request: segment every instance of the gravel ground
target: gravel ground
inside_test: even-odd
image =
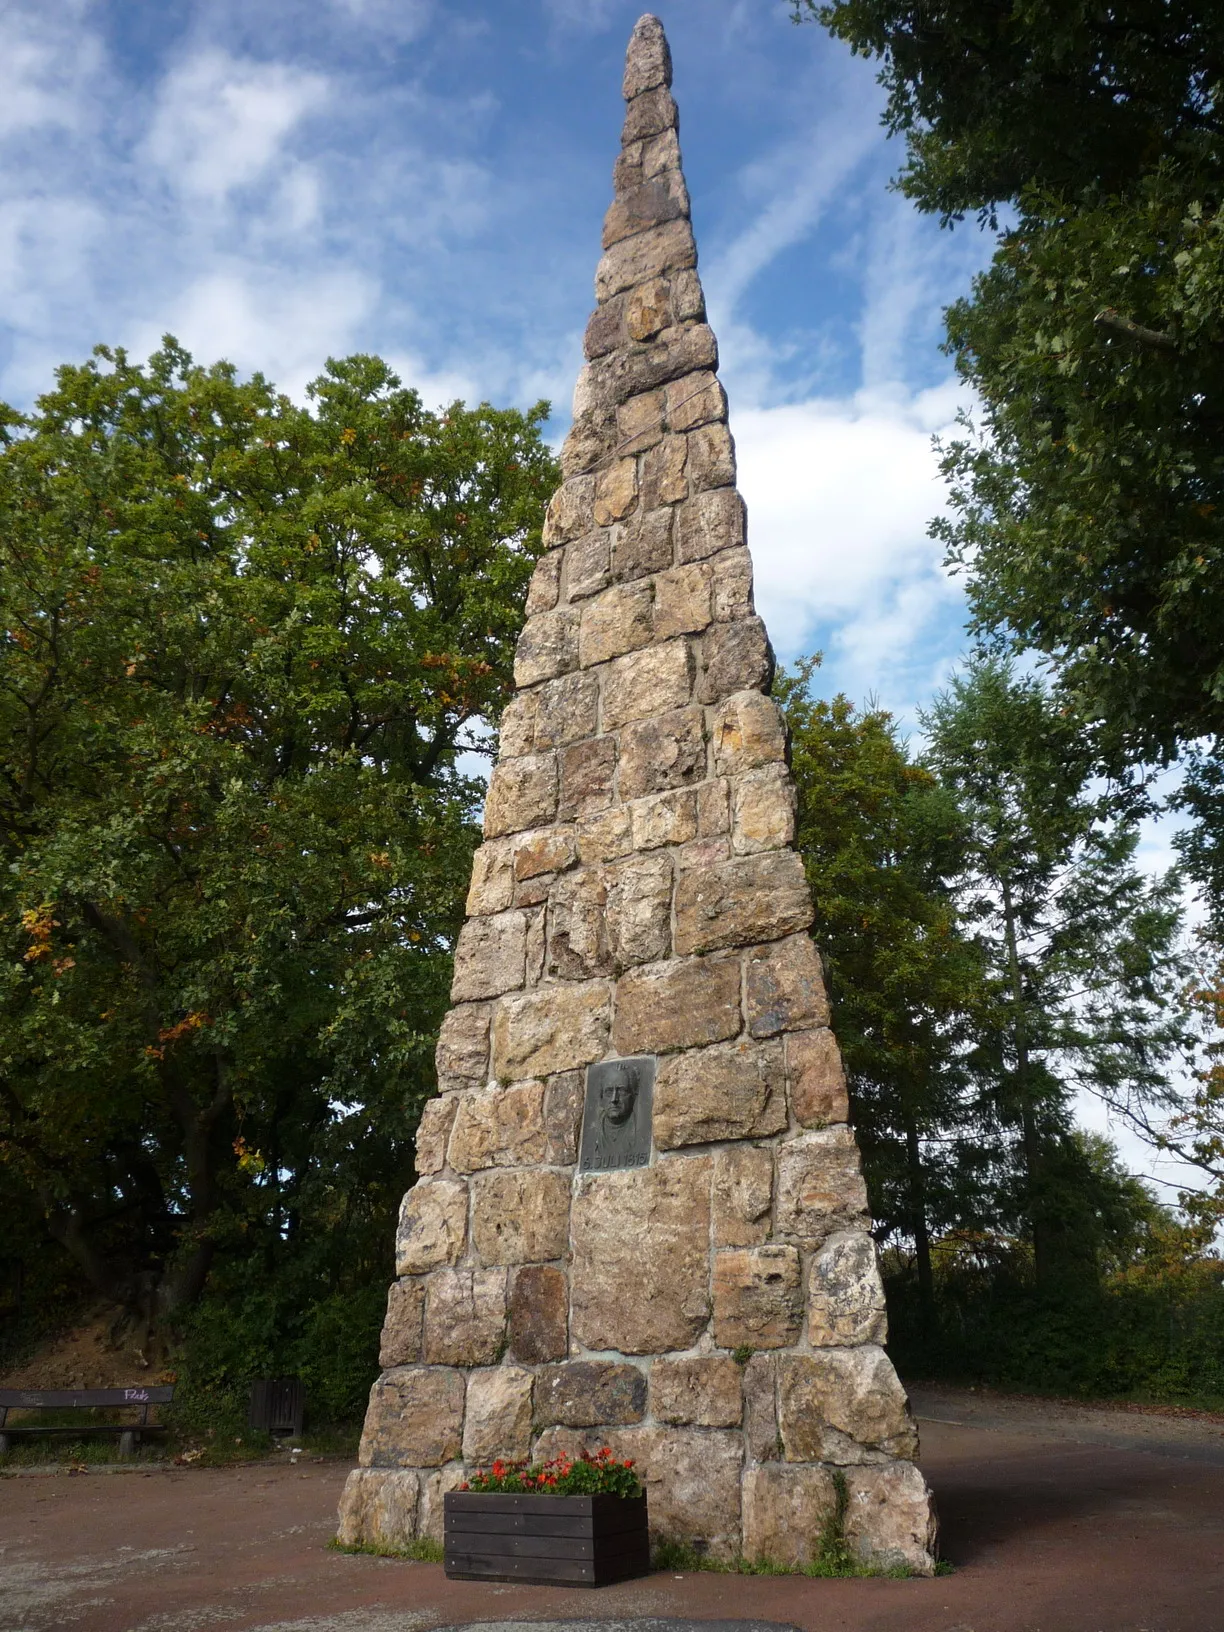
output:
[[[940,1501],[944,1552],[955,1572],[929,1581],[813,1581],[806,1578],[660,1574],[594,1592],[446,1581],[440,1566],[339,1554],[326,1547],[347,1465],[338,1462],[42,1475],[0,1477],[0,1628],[5,1632],[373,1632],[432,1632],[438,1628],[526,1632],[682,1632],[720,1622],[725,1632],[794,1627],[806,1632],[1220,1632],[1224,1611],[1224,1423],[1154,1416],[944,1389],[914,1388],[912,1393],[922,1428],[924,1468]]]

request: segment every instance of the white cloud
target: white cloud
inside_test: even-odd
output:
[[[191,57],[168,73],[159,90],[156,108],[143,151],[175,190],[202,200],[221,202],[230,192],[255,182],[280,158],[286,139],[307,115],[319,109],[328,99],[330,88],[325,76],[281,63],[262,63],[234,57],[218,49],[207,49]]]
[[[36,6],[6,5],[0,13],[0,138],[21,131],[57,127],[79,129],[87,114],[87,88],[103,68],[103,55],[99,41],[85,26],[89,0],[51,0],[51,4]]]
[[[927,536],[927,525],[947,502],[931,443],[932,433],[951,423],[956,397],[950,386],[910,396],[903,389],[733,412],[742,490],[748,503],[759,607],[780,653],[794,655],[812,646],[817,630],[840,624],[839,643],[868,685],[893,654],[911,651],[929,620],[959,598],[940,568],[941,548]]]
[[[376,281],[354,270],[292,274],[284,270],[255,266],[242,266],[213,272],[197,280],[164,306],[164,316],[138,326],[130,346],[139,355],[154,348],[166,328],[202,362],[223,357],[244,371],[263,370],[279,388],[300,398],[306,383],[320,372],[327,356],[351,351],[357,332],[376,305],[379,291]]]
[[[348,20],[378,32],[381,36],[403,43],[419,37],[427,27],[433,12],[432,0],[328,0],[332,7]]]

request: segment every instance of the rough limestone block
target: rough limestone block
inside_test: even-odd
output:
[[[652,615],[653,590],[649,581],[638,581],[615,585],[585,603],[582,608],[579,641],[580,660],[584,669],[605,662],[648,644],[653,636]]]
[[[614,965],[617,970],[666,958],[671,951],[671,915],[672,871],[670,859],[666,854],[628,856],[606,868],[607,892],[606,925]]]
[[[785,1030],[829,1024],[829,1007],[819,955],[808,934],[797,934],[768,946],[752,948],[745,961],[746,1018],[751,1035],[759,1037],[771,1036]],[[795,881],[796,893],[807,890],[801,863]],[[774,856],[758,858],[760,862],[776,860]],[[795,917],[801,916],[796,903]],[[788,927],[800,927],[792,922]]]
[[[704,1427],[735,1427],[742,1421],[742,1377],[740,1367],[729,1357],[658,1358],[652,1366],[650,1380],[651,1410],[656,1421],[677,1425],[692,1425]]]
[[[578,985],[547,986],[499,1000],[495,1010],[492,1031],[493,1075],[500,1081],[515,1082],[574,1069],[602,1057],[606,1047],[610,1020],[611,990],[606,982],[597,981]]]
[[[579,861],[588,864],[616,859],[627,854],[634,848],[630,812],[622,807],[616,807],[592,814],[575,822],[575,830]]]
[[[795,835],[796,793],[794,784],[784,765],[775,764],[737,778],[732,785],[732,816],[731,821],[732,851],[737,854],[748,854],[791,846]]]
[[[724,778],[715,778],[699,786],[697,790],[698,834],[702,839],[729,834],[730,828],[729,782]]]
[[[564,559],[564,551],[554,548],[537,561],[529,586],[525,604],[525,616],[529,619],[538,614],[552,610],[557,604],[560,591],[561,572]]]
[[[456,1372],[418,1367],[405,1367],[388,1370],[372,1387],[359,1452],[359,1464],[364,1467],[434,1467],[456,1458],[460,1454],[465,1392],[463,1377]]]
[[[567,980],[580,980],[612,972],[614,965],[606,910],[608,897],[607,874],[602,866],[581,869],[556,880],[550,891],[546,969],[549,976]]]
[[[619,582],[635,580],[671,566],[673,555],[672,533],[673,511],[669,506],[653,510],[639,510],[626,522],[613,529],[611,555],[613,578]]]
[[[672,64],[670,51],[662,25],[654,15],[646,14],[638,22],[633,31],[627,51],[622,83],[622,92],[626,102],[654,88],[670,86],[672,79]]]
[[[819,1555],[823,1529],[837,1511],[837,1493],[831,1471],[821,1466],[807,1467],[773,1463],[750,1468],[745,1474],[743,1492],[744,1557],[753,1562],[767,1562],[795,1570],[803,1569]]]
[[[681,158],[677,131],[673,128],[668,128],[642,142],[640,152],[640,166],[643,177],[649,180],[666,169],[681,169]],[[694,308],[690,296],[677,314],[678,319],[698,318],[704,316],[704,309]],[[679,274],[680,279],[686,286],[690,283],[700,284],[695,272]]]
[[[849,1114],[848,1094],[843,1063],[835,1037],[826,1027],[814,1030],[789,1034],[785,1039],[788,1082],[792,1110],[797,1120],[805,1127],[816,1128],[847,1121]]]
[[[568,1283],[564,1271],[548,1264],[531,1264],[518,1269],[512,1278],[508,1304],[508,1352],[511,1358],[525,1364],[534,1364],[562,1359],[568,1354]]]
[[[577,1161],[579,1133],[584,1104],[584,1085],[582,1072],[570,1071],[551,1076],[546,1085],[544,1117],[546,1142],[546,1164],[558,1166],[571,1165]]]
[[[878,1266],[875,1243],[865,1231],[845,1231],[833,1234],[813,1257],[809,1272],[808,1303],[808,1337],[812,1347],[846,1347],[866,1343],[883,1345],[887,1339],[887,1318],[884,1291]]]
[[[572,1205],[571,1325],[574,1338],[589,1350],[616,1350],[626,1354],[651,1354],[690,1347],[709,1320],[709,1249],[711,1164],[707,1157],[666,1160],[651,1168],[579,1175]]]
[[[616,410],[617,434],[624,453],[641,453],[658,441],[663,433],[664,394],[661,389],[638,394],[619,405]]]
[[[606,1438],[616,1456],[633,1458],[646,1489],[652,1542],[667,1540],[693,1546],[715,1561],[729,1562],[739,1553],[741,1537],[741,1484],[743,1461],[742,1437],[737,1431],[645,1426],[612,1430]]]
[[[780,1235],[815,1242],[841,1229],[863,1229],[868,1227],[867,1198],[853,1133],[845,1124],[806,1133],[780,1147],[777,1159],[777,1230]]]
[[[459,1268],[435,1271],[427,1280],[424,1322],[423,1355],[429,1366],[468,1367],[494,1363],[503,1351],[506,1322],[506,1270]]]
[[[421,1490],[418,1520],[418,1534],[420,1538],[442,1544],[444,1537],[444,1498],[447,1493],[459,1488],[467,1478],[466,1469],[462,1463],[453,1463],[430,1473],[422,1472],[420,1482]]]
[[[489,1036],[491,1005],[484,1003],[454,1006],[443,1019],[435,1052],[436,1067],[439,1077],[457,1077],[480,1083],[487,1079]]]
[[[523,912],[510,911],[490,916],[469,918],[461,929],[456,946],[451,994],[452,1004],[491,998],[522,987],[524,983],[527,922]]]
[[[445,1165],[447,1145],[457,1106],[458,1096],[454,1094],[445,1094],[428,1100],[423,1108],[415,1139],[415,1169],[418,1176],[432,1175],[440,1172]]]
[[[491,914],[507,909],[513,904],[514,894],[513,863],[513,846],[506,838],[483,843],[475,853],[471,880],[466,902],[467,915]]]
[[[797,1341],[802,1323],[802,1302],[801,1266],[798,1252],[791,1246],[765,1245],[756,1247],[716,1251],[714,1258],[713,1284],[714,1336],[718,1346],[730,1349],[746,1346],[758,1349],[780,1348]]]
[[[936,1520],[930,1493],[919,1470],[910,1461],[875,1467],[859,1466],[847,1470],[848,1500],[844,1531],[851,1550],[862,1562],[878,1569],[905,1568],[920,1576],[932,1576],[935,1570]]]
[[[617,351],[588,365],[592,372],[594,385],[610,406],[698,370],[717,368],[717,340],[707,324],[686,322],[672,325],[660,331],[646,344]],[[679,280],[672,279],[673,292]]]
[[[396,1238],[396,1275],[401,1276],[417,1274],[459,1261],[466,1247],[468,1198],[467,1185],[451,1180],[421,1179],[404,1197],[401,1203]]]
[[[624,290],[671,272],[696,266],[696,248],[689,220],[681,217],[642,231],[617,243],[605,251],[597,267],[595,283],[597,299],[602,302]],[[647,98],[639,98],[639,106]]]
[[[675,946],[678,954],[701,952],[770,940],[808,927],[814,913],[801,859],[793,851],[776,851],[731,860],[705,869],[693,869],[678,877],[675,900]]]
[[[744,546],[746,541],[746,521],[743,501],[734,488],[721,488],[696,494],[677,509],[676,538],[677,559],[680,563],[704,560],[726,549]]]
[[[343,1546],[368,1546],[402,1548],[415,1537],[419,1502],[418,1474],[415,1470],[358,1468],[348,1475],[339,1506],[338,1542]]]
[[[686,438],[682,436],[668,435],[642,456],[642,502],[649,510],[661,505],[676,505],[688,496],[689,486],[685,471],[688,451]]]
[[[690,488],[693,492],[733,487],[736,477],[736,460],[733,440],[724,422],[707,424],[690,432],[688,438],[687,474]]]
[[[629,971],[617,982],[613,1044],[618,1054],[660,1053],[718,1042],[737,1035],[741,1029],[739,960],[718,957],[662,963]]]
[[[514,842],[512,871],[515,881],[520,882],[542,875],[564,872],[573,866],[578,858],[574,829],[567,826],[554,826],[525,834]]]
[[[732,622],[715,622],[707,631],[702,641],[702,671],[698,686],[698,697],[703,703],[714,704],[744,689],[768,690],[772,683],[775,667],[774,655],[762,621],[754,615]]]
[[[595,478],[591,475],[578,475],[565,480],[554,494],[548,506],[543,527],[543,541],[546,546],[555,546],[579,537],[590,530],[593,524],[593,513]],[[582,382],[581,378],[575,393],[575,413],[580,413],[579,398]]]
[[[709,371],[702,370],[669,382],[665,389],[665,411],[667,427],[674,432],[686,432],[709,423],[725,421],[727,417],[727,402],[725,393],[715,374]]]
[[[543,1161],[546,1147],[543,1116],[544,1084],[539,1081],[520,1082],[505,1087],[498,1082],[461,1096],[448,1148],[449,1165],[458,1173],[468,1174],[493,1167],[516,1167]]]
[[[677,873],[694,868],[707,870],[730,859],[730,842],[728,834],[700,839],[680,847],[675,853],[674,858]]]
[[[719,1151],[715,1154],[712,1198],[714,1245],[722,1247],[752,1246],[765,1242],[770,1235],[773,1187],[773,1157],[770,1149],[737,1143]]]
[[[670,281],[661,279],[635,288],[620,298],[624,303],[624,326],[631,340],[641,342],[651,340],[673,324]],[[654,186],[668,194],[676,201],[683,200],[685,208],[676,213],[687,213],[687,193],[681,176],[667,175],[656,179]],[[649,181],[634,190],[634,203],[647,202],[654,189]]]
[[[719,621],[730,621],[750,617],[754,612],[752,560],[747,548],[732,548],[713,556],[708,563],[712,584],[712,609],[714,618]]]
[[[563,1425],[573,1427],[634,1424],[643,1420],[647,1397],[647,1378],[643,1371],[631,1364],[606,1361],[579,1361],[547,1367],[539,1373],[536,1385],[536,1421],[539,1426]]]
[[[632,845],[636,851],[648,851],[663,845],[685,843],[697,835],[697,789],[683,788],[641,798],[632,802],[629,809],[632,826]]]
[[[564,747],[595,734],[598,702],[598,683],[595,676],[581,671],[558,678],[538,689],[534,729],[534,747],[538,751]]]
[[[654,645],[620,658],[610,664],[604,676],[602,711],[602,729],[612,731],[627,723],[664,710],[685,707],[691,700],[694,676],[694,656],[690,643],[682,638]]]
[[[767,1351],[754,1354],[744,1367],[743,1382],[745,1446],[748,1458],[754,1462],[773,1462],[779,1460],[783,1452],[777,1424],[776,1375],[777,1356]]]
[[[672,1056],[660,1061],[654,1089],[653,1120],[655,1144],[660,1150],[730,1139],[755,1138],[779,1132],[787,1125],[783,1055],[780,1044],[762,1046],[744,1039]]]
[[[632,722],[623,729],[620,740],[619,792],[622,800],[629,800],[644,794],[703,780],[707,757],[702,711],[696,706],[671,710],[653,717]]]
[[[477,1370],[468,1377],[463,1439],[463,1456],[468,1465],[489,1465],[497,1456],[512,1461],[523,1461],[529,1457],[532,1428],[532,1374],[518,1366],[502,1365],[489,1370]]]
[[[637,462],[633,457],[616,460],[597,474],[593,514],[596,527],[604,528],[625,518],[637,504]]]
[[[607,587],[611,580],[610,558],[611,554],[611,530],[605,526],[569,544],[567,550],[566,597],[572,603],[583,600]]]
[[[579,615],[567,607],[537,614],[525,622],[517,644],[514,669],[515,683],[521,687],[527,687],[568,672],[578,665]]]
[[[381,1334],[379,1364],[383,1370],[420,1361],[425,1290],[424,1281],[416,1276],[392,1282],[388,1294],[387,1310]]]
[[[519,757],[533,753],[535,744],[535,722],[539,691],[518,692],[506,705],[498,722],[498,752],[500,757],[508,758]]]
[[[671,569],[658,575],[655,580],[654,623],[655,638],[659,641],[671,640],[680,635],[695,633],[707,628],[711,620],[711,575],[707,563],[693,563]]]
[[[471,1231],[473,1245],[478,1258],[487,1265],[516,1265],[561,1259],[567,1250],[570,1194],[569,1175],[542,1169],[516,1169],[487,1172],[474,1180]]]
[[[555,754],[544,753],[502,761],[493,770],[484,809],[484,831],[487,838],[540,826],[553,821],[557,806],[557,764]]]
[[[627,339],[624,317],[625,295],[620,295],[599,306],[590,314],[584,334],[583,343],[584,356],[591,362],[610,354],[625,344]]]
[[[655,88],[640,92],[628,101],[625,120],[622,130],[622,146],[654,137],[663,132],[678,129],[678,114],[675,102],[664,84]]]
[[[617,764],[617,743],[613,736],[601,736],[560,749],[560,796],[557,814],[560,820],[567,821],[595,814],[611,806],[614,796],[614,782]]]
[[[786,736],[781,714],[776,703],[755,691],[745,691],[728,698],[714,714],[712,722],[712,737],[715,767],[719,774],[734,775],[786,760]]]
[[[917,1451],[917,1437],[910,1418],[907,1399],[891,1362],[881,1348],[868,1345],[855,1348],[829,1348],[814,1354],[795,1353],[779,1356],[779,1420],[786,1461],[795,1462],[825,1461],[844,1466],[882,1460],[882,1456],[914,1457]]]
[[[625,191],[621,197],[615,199],[605,214],[602,237],[603,248],[607,249],[637,233],[673,220],[690,218],[689,199],[683,176],[679,171],[668,171]]]

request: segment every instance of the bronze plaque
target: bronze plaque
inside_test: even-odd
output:
[[[649,1055],[600,1062],[587,1067],[584,1111],[579,1171],[599,1171],[647,1166],[649,1161],[652,1135],[652,1103],[656,1064],[655,1056]]]

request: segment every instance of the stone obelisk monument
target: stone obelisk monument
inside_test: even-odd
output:
[[[710,1553],[806,1564],[842,1494],[845,1538],[864,1562],[931,1571],[934,1523],[906,1398],[884,1349],[885,1310],[860,1167],[794,833],[794,798],[765,629],[753,610],[751,565],[714,336],[705,319],[663,27],[648,15],[633,30],[623,84],[627,110],[561,485],[551,502],[516,659],[517,694],[506,709],[437,1058],[438,1088],[418,1132],[418,1181],[403,1201],[381,1358],[359,1456],[341,1502],[341,1539],[392,1544],[441,1533],[442,1497],[474,1466],[608,1444],[636,1460],[647,1487],[653,1533]]]

